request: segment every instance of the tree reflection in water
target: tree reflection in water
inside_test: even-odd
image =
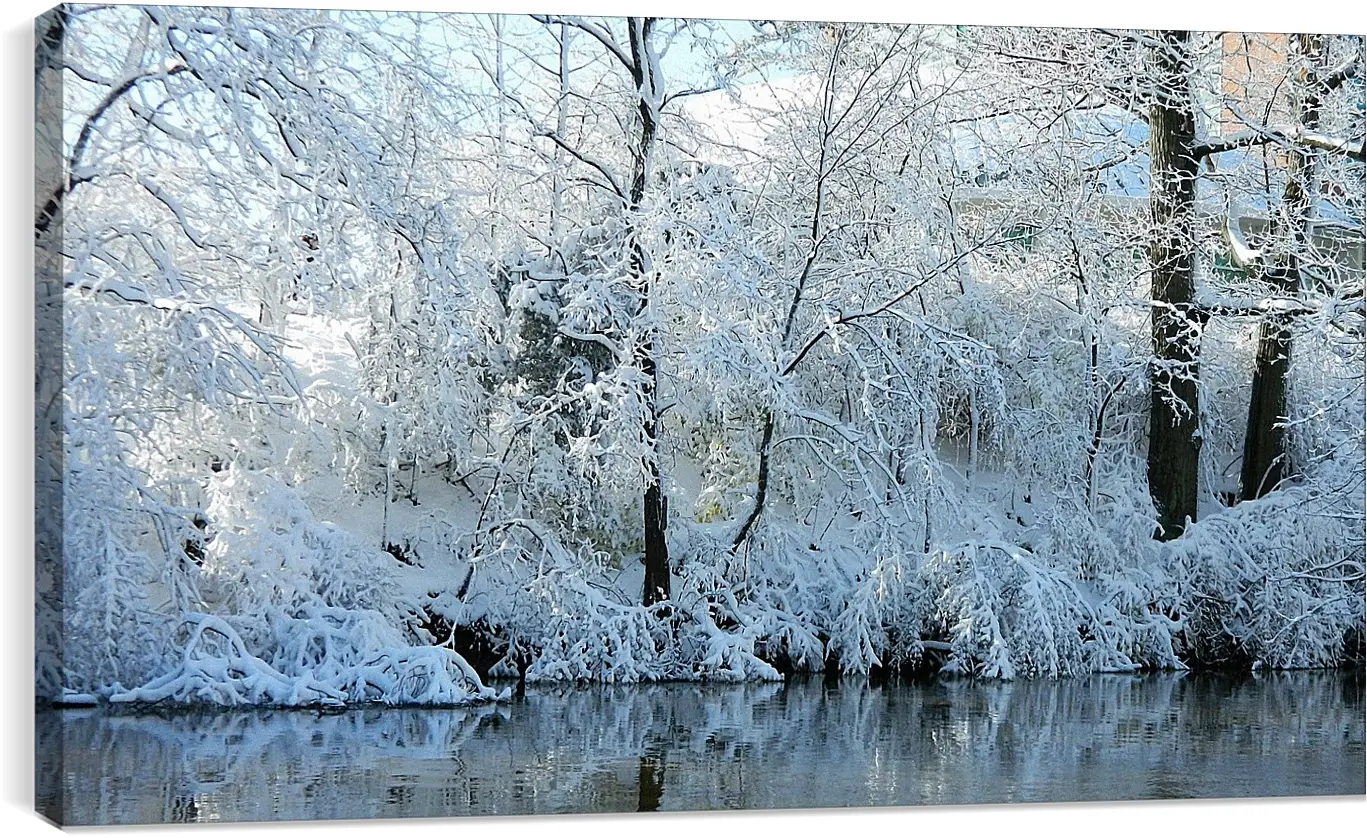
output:
[[[523,698],[505,706],[447,710],[369,709],[325,715],[293,710],[118,716],[91,709],[39,714],[39,805],[71,824],[383,817],[1197,797],[1363,794],[1363,677],[1350,673],[1275,673],[1254,678],[1201,675],[1101,676],[1075,680],[873,686],[861,681],[713,686],[689,684],[624,687],[529,688]]]

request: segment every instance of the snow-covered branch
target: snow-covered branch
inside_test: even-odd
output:
[[[1234,150],[1272,144],[1293,148],[1297,147],[1310,148],[1346,157],[1360,162],[1364,160],[1364,141],[1331,136],[1295,125],[1272,125],[1268,126],[1254,126],[1244,131],[1222,138],[1202,142],[1193,149],[1193,156],[1198,160]]]

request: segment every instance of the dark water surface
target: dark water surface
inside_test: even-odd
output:
[[[297,710],[129,716],[88,709],[44,712],[38,715],[38,808],[69,824],[341,818],[1096,800],[1151,798],[1364,794],[1364,683],[1360,673],[1295,673],[1246,677],[1194,676],[1099,676],[1076,680],[871,686],[863,682],[563,688],[529,688],[525,697],[503,706],[456,710],[368,709],[323,716]]]

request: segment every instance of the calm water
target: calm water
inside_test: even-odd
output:
[[[815,681],[733,687],[682,685],[528,690],[526,697],[501,707],[460,710],[360,710],[321,717],[311,712],[259,711],[170,716],[120,716],[89,709],[42,713],[38,718],[38,805],[72,824],[472,815],[702,809],[971,803],[1152,798],[1364,794],[1364,700],[1361,674],[1303,673],[1259,677],[1101,676],[1086,679],[987,684],[949,683],[871,687],[862,683],[823,684]]]

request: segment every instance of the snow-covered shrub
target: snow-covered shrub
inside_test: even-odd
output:
[[[1361,522],[1334,509],[1334,499],[1305,488],[1292,486],[1235,506],[1222,514],[1198,522],[1181,538],[1171,543],[1168,573],[1178,581],[1185,621],[1183,640],[1188,654],[1203,663],[1295,668],[1335,665],[1342,657],[1348,633],[1362,630],[1364,606],[1362,537]]]
[[[222,618],[200,614],[186,615],[182,624],[181,657],[178,666],[140,687],[109,695],[112,703],[184,703],[307,706],[370,702],[447,706],[493,700],[498,697],[456,652],[442,647],[407,647],[401,643],[394,629],[371,614],[340,611],[310,612],[307,617],[275,622],[283,648],[274,650],[273,661],[254,655],[232,625]]]
[[[388,572],[392,557],[334,524],[317,521],[298,491],[261,472],[232,467],[209,480],[207,511],[214,535],[204,551],[201,588],[208,607],[221,614],[250,616],[278,611],[293,614],[309,606],[394,613],[393,577]]]
[[[169,502],[167,486],[157,484],[139,442],[154,423],[154,411],[140,397],[141,376],[118,368],[128,352],[147,349],[135,338],[130,349],[124,329],[140,325],[154,335],[157,317],[104,305],[72,294],[66,302],[65,362],[68,373],[63,391],[62,567],[59,574],[40,574],[40,602],[53,609],[51,615],[64,635],[60,677],[42,677],[47,698],[59,687],[84,692],[149,678],[165,663],[164,636],[173,624],[173,613],[198,605],[197,572],[183,546],[198,536],[192,522],[196,510]]]
[[[1102,607],[1078,583],[1017,546],[999,543],[967,543],[936,553],[926,563],[927,583],[939,591],[933,621],[949,635],[952,651],[946,671],[1000,678],[1073,675],[1099,671],[1128,671],[1138,667],[1121,649],[1114,626],[1114,612]]]
[[[142,537],[147,519],[163,521],[168,527],[174,526],[175,516],[152,498],[139,495],[140,479],[119,459],[123,452],[93,445],[96,434],[81,433],[81,445],[68,455],[64,510],[64,541],[65,565],[61,579],[60,611],[51,613],[64,636],[61,684],[48,680],[48,689],[60,686],[85,692],[114,684],[139,682],[158,671],[163,662],[163,637],[170,623],[156,596],[164,590],[162,577],[168,558]],[[112,454],[111,459],[80,462],[87,456],[99,457],[103,452]]]
[[[340,704],[343,696],[310,678],[299,680],[291,678],[250,653],[236,631],[222,619],[206,615],[191,615],[184,621],[188,634],[183,641],[182,658],[178,666],[137,688],[114,693],[110,700],[117,703],[176,701],[227,705],[250,704],[292,705],[327,703]]]
[[[571,571],[541,575],[529,583],[529,592],[547,617],[541,625],[536,654],[524,674],[529,681],[595,681],[607,683],[630,683],[682,678],[687,673],[677,655],[676,641],[669,622],[638,603],[618,601]]]
[[[216,476],[209,488],[210,539],[202,554],[199,574],[207,613],[187,612],[175,617],[164,611],[159,620],[163,635],[146,642],[168,659],[162,672],[134,690],[116,691],[111,700],[125,702],[157,702],[300,705],[376,701],[393,704],[458,704],[495,697],[458,653],[446,648],[410,646],[400,631],[403,610],[387,568],[392,560],[382,551],[365,546],[344,530],[315,520],[297,492],[264,474],[235,466]]]
[[[1179,591],[1174,579],[1156,562],[1153,567],[1136,564],[1109,573],[1094,583],[1099,599],[1097,611],[1109,620],[1108,633],[1116,653],[1147,669],[1181,670],[1188,667],[1179,654],[1181,633],[1185,626]]]
[[[823,630],[828,634],[825,649],[827,659],[837,661],[841,672],[864,674],[879,666],[894,670],[919,664],[922,652],[921,638],[924,620],[925,592],[920,574],[923,555],[889,539],[880,539],[870,551],[849,551],[860,557],[853,566],[853,574],[831,592],[832,603],[819,615]]]
[[[490,671],[500,677],[524,677],[539,682],[560,680],[623,683],[697,679],[729,681],[778,678],[778,672],[768,661],[782,658],[797,668],[820,669],[824,651],[811,615],[776,607],[775,597],[792,592],[792,585],[769,587],[769,579],[757,575],[751,583],[737,577],[739,560],[717,542],[683,524],[671,529],[671,550],[681,565],[670,602],[648,608],[639,603],[639,566],[619,569],[598,557],[586,543],[571,551],[548,528],[530,520],[501,532],[499,545],[477,558],[461,599],[447,590],[427,605],[450,623],[486,632],[504,656]]]

